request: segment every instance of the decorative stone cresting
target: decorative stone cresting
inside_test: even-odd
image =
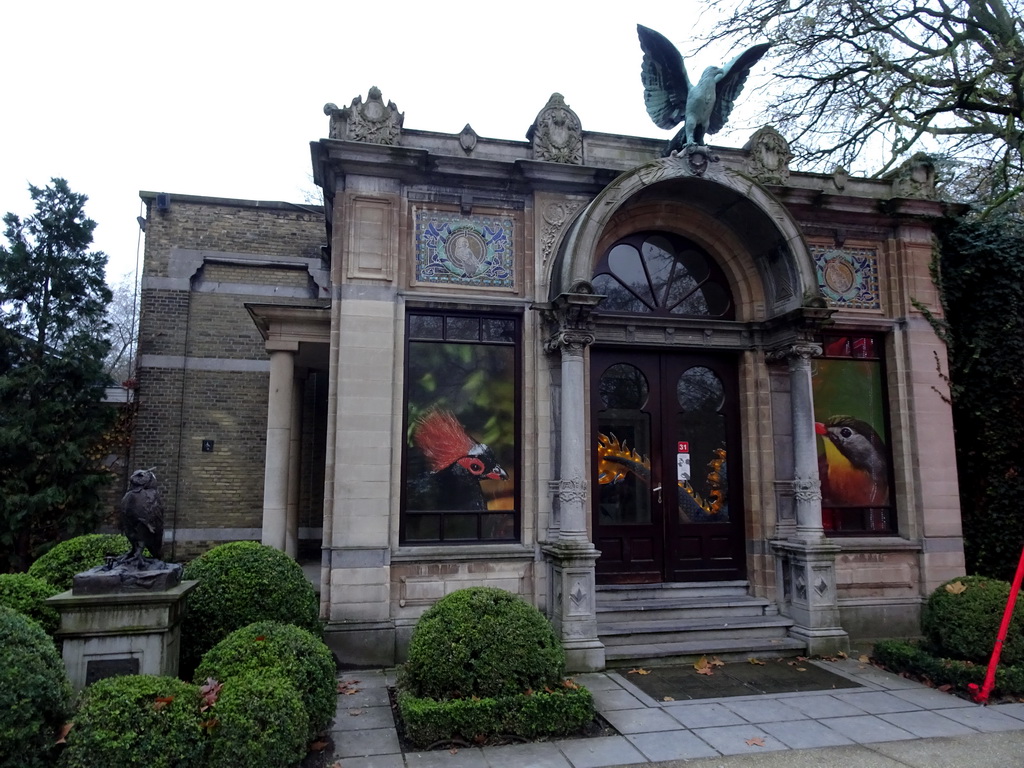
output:
[[[565,102],[561,94],[553,93],[545,107],[539,112],[532,126],[528,130],[525,138],[532,143],[535,159],[551,162],[579,165],[583,163],[583,145],[581,124],[577,115]]]
[[[907,160],[897,169],[886,176],[891,182],[893,195],[897,197],[907,197],[920,198],[932,200],[937,198],[935,165],[933,159],[925,153],[921,152],[915,154]]]
[[[789,164],[793,157],[788,141],[772,126],[764,126],[753,135],[743,148],[750,153],[748,161],[748,170],[751,176],[763,183],[780,185],[788,183],[790,173]]]
[[[375,85],[369,91],[367,100],[364,104],[361,96],[354,97],[349,107],[339,108],[333,103],[324,104],[324,113],[330,117],[329,138],[385,145],[398,145],[404,116],[391,101],[384,105],[381,92]]]

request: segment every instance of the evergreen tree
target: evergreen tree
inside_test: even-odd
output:
[[[112,296],[104,281],[105,254],[88,251],[96,224],[83,213],[86,196],[72,192],[64,179],[53,179],[47,188],[29,187],[36,212],[23,220],[11,212],[4,216],[6,247],[0,245],[0,572],[24,569],[48,542],[90,530],[99,521],[99,493],[111,477],[99,466],[96,445],[116,414],[102,402],[105,383],[102,366],[108,349],[106,308]]]

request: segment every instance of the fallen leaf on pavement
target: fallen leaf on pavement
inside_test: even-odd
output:
[[[709,663],[713,667],[721,667],[725,666],[725,662],[722,661],[715,655]]]
[[[870,659],[868,655],[864,654],[863,654],[858,658],[858,662],[863,663],[869,663]]]
[[[674,697],[668,696],[664,696],[662,700],[668,702],[675,701]]]
[[[628,671],[627,674],[631,674],[646,675],[650,674],[650,671],[642,668],[635,668]]]
[[[710,676],[713,675],[713,670],[712,665],[708,662],[707,657],[703,656],[692,666],[698,674]]]
[[[358,716],[362,714],[364,710],[358,709],[350,709],[352,710],[348,710],[349,717],[350,716]]]
[[[754,737],[746,740],[746,744],[749,746],[757,746],[761,747],[765,746],[763,738],[759,737]]]
[[[748,662],[753,665],[761,665],[761,666],[765,665],[765,662],[758,659],[754,657],[749,657]]]

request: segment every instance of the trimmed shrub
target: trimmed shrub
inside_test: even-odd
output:
[[[26,574],[0,574],[0,605],[6,606],[36,621],[48,634],[53,635],[59,627],[60,616],[58,611],[44,603],[47,598],[59,593],[61,590],[50,583]]]
[[[255,542],[234,542],[215,547],[185,566],[183,576],[187,580],[196,579],[200,583],[188,598],[188,609],[182,625],[181,667],[185,675],[192,671],[203,655],[233,631],[258,621],[275,621],[293,624],[322,637],[322,625],[319,620],[319,602],[315,591],[296,562],[282,552]]]
[[[479,737],[498,734],[534,738],[541,736],[568,735],[590,722],[594,716],[592,694],[586,689],[567,681],[560,688],[535,693],[501,697],[443,700],[416,697],[406,691],[399,695],[398,703],[406,738],[417,747],[424,748],[436,743],[458,739],[472,743]]]
[[[74,575],[105,563],[107,556],[116,557],[127,553],[131,547],[126,537],[119,534],[88,534],[60,542],[34,562],[28,569],[28,574],[48,582],[62,591],[71,590]]]
[[[336,667],[331,652],[323,642],[308,631],[292,625],[269,621],[254,623],[233,632],[205,655],[195,673],[194,679],[198,682],[212,678],[227,686],[235,678],[250,672],[281,675],[292,684],[301,698],[308,718],[308,737],[313,738],[328,725],[336,709],[337,697]]]
[[[998,631],[1010,591],[1010,585],[1006,582],[980,576],[965,576],[948,581],[935,590],[929,598],[922,613],[922,631],[928,642],[934,647],[935,655],[968,661],[980,664],[987,664],[997,637]],[[1012,665],[1024,663],[1024,600],[1018,598],[1010,628],[1001,652],[1001,663]]]
[[[908,673],[926,678],[937,686],[949,685],[960,692],[967,693],[969,684],[982,685],[987,671],[987,664],[978,664],[968,661],[937,658],[915,644],[903,641],[888,640],[875,643],[874,659],[896,673]],[[1006,666],[1001,664],[996,670],[994,694],[1004,696],[1024,696],[1024,665]]]
[[[210,713],[216,724],[210,729],[210,747],[204,768],[236,768],[240,766],[258,766],[262,768],[287,768],[298,764],[307,753],[308,718],[300,696],[288,680],[272,671],[252,670],[232,678],[225,683]]]
[[[144,675],[131,675],[103,679],[85,689],[60,764],[63,768],[95,768],[99,766],[116,766],[120,768],[197,768],[202,765],[206,740],[201,727],[201,700],[199,688],[175,678]]]
[[[457,591],[441,599],[420,618],[411,638],[402,686],[417,697],[447,699],[497,697],[521,694],[530,689],[539,690],[561,686],[564,672],[564,652],[550,624],[540,611],[517,596],[497,588],[476,587]]]
[[[71,690],[63,664],[50,637],[33,621],[11,608],[0,606],[0,768],[39,768],[52,764],[50,757],[57,732],[70,715]]]

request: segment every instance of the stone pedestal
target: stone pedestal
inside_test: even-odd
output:
[[[825,539],[816,543],[780,541],[772,542],[782,571],[781,576],[785,614],[796,623],[789,635],[806,642],[808,655],[829,656],[850,650],[848,633],[841,627],[835,576],[835,558],[840,548]]]
[[[83,595],[68,591],[47,599],[47,603],[61,613],[61,624],[56,636],[63,644],[63,659],[71,682],[76,691],[99,679],[122,674],[144,674],[176,676],[178,672],[181,622],[185,614],[187,594],[198,585],[198,581],[185,581],[170,589],[157,592],[142,591]]]
[[[555,544],[544,546],[543,551],[549,561],[551,569],[551,622],[565,649],[567,670],[573,672],[599,671],[605,669],[605,650],[597,635],[595,599],[595,563],[600,554],[590,542],[570,543],[559,542]]]

